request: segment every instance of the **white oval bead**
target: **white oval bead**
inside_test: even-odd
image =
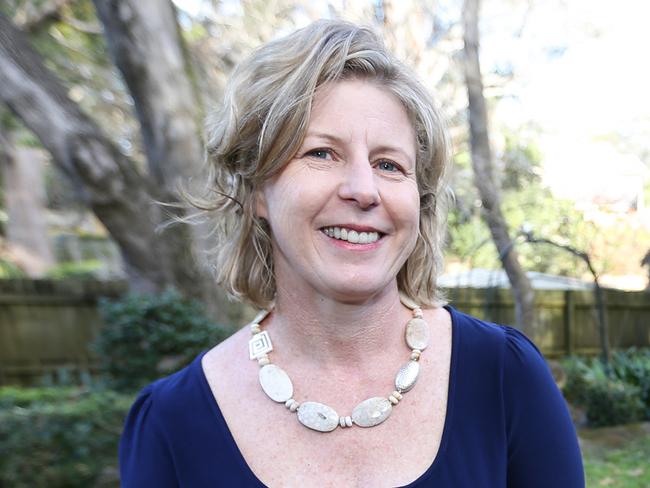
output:
[[[293,397],[293,386],[288,374],[275,364],[269,364],[262,367],[259,371],[259,380],[263,390],[273,401],[280,402],[285,402]]]
[[[411,349],[423,350],[428,346],[430,333],[428,323],[424,320],[420,318],[413,318],[407,323],[406,330],[406,334],[405,338],[408,345]]]
[[[352,413],[351,417],[354,423],[362,427],[371,427],[380,424],[389,417],[392,411],[392,406],[390,401],[383,397],[374,397],[364,401],[355,407]]]
[[[335,429],[339,424],[339,417],[335,410],[328,406],[317,402],[303,402],[298,409],[298,420],[305,426],[311,429],[322,432],[329,432]]]
[[[395,385],[396,389],[400,392],[406,392],[410,390],[415,384],[417,380],[419,373],[420,366],[418,362],[414,361],[409,361],[408,363],[401,367],[396,376],[395,381]]]

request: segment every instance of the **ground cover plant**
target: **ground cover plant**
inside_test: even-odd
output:
[[[14,488],[41,487],[51,488],[100,486],[104,477],[108,486],[117,486],[117,447],[125,416],[134,399],[134,394],[122,394],[107,390],[94,391],[77,387],[18,388],[4,386],[0,391],[0,485]]]
[[[650,423],[641,423],[622,426],[593,429],[584,429],[579,432],[586,476],[586,486],[591,487],[609,486],[614,487],[637,488],[646,488],[650,486],[650,465],[648,461],[650,457]]]

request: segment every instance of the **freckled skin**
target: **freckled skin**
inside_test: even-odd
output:
[[[393,95],[374,84],[358,80],[350,80],[325,86],[316,93],[307,134],[300,150],[278,175],[268,182],[257,196],[257,214],[268,220],[271,228],[276,280],[279,288],[286,286],[304,293],[343,301],[375,295],[394,284],[395,277],[415,245],[419,219],[419,195],[415,176],[416,142],[415,133],[405,109]],[[323,233],[321,228],[345,224],[368,226],[380,232],[383,236],[372,249],[360,250],[352,244],[344,245]]]

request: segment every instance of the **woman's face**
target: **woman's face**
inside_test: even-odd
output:
[[[363,301],[393,285],[397,274],[412,251],[416,241],[419,218],[419,196],[415,174],[416,154],[416,137],[406,111],[395,96],[375,84],[359,80],[349,80],[326,85],[316,92],[305,140],[297,154],[278,175],[267,182],[257,196],[256,209],[259,217],[264,217],[270,223],[276,283],[279,289],[286,288],[324,295],[342,302]]]

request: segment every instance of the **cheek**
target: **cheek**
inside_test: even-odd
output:
[[[405,196],[396,207],[393,217],[401,229],[404,235],[404,246],[403,250],[406,255],[410,255],[415,247],[417,241],[420,223],[420,201],[419,194],[416,190]]]
[[[417,233],[419,227],[420,209],[420,197],[416,186],[413,184],[403,191],[397,191],[389,192],[390,198],[387,207],[392,210],[393,218],[402,226],[406,229],[410,229],[413,233]]]
[[[265,208],[272,232],[277,235],[286,235],[305,230],[310,227],[311,221],[318,212],[320,200],[317,196],[323,194],[310,186],[309,182],[295,178],[286,178],[277,182],[265,192]]]

